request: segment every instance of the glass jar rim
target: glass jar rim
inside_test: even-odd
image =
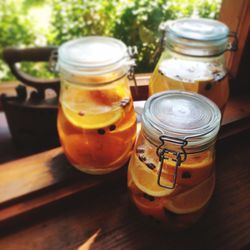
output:
[[[65,72],[69,72],[73,74],[90,76],[93,75],[100,75],[112,72],[121,69],[123,66],[127,71],[130,66],[135,64],[134,60],[129,55],[127,46],[121,41],[117,39],[111,37],[99,36],[88,36],[69,41],[63,44],[59,47],[58,54],[58,65],[59,69]]]
[[[166,31],[169,32],[173,33],[177,36],[187,39],[201,41],[212,41],[224,39],[224,38],[228,37],[229,32],[229,28],[223,23],[217,20],[210,19],[206,18],[182,18],[180,19],[168,21],[166,23]]]
[[[183,140],[188,142],[188,147],[196,147],[209,145],[214,141],[219,131],[221,119],[221,114],[219,108],[209,99],[196,93],[187,92],[183,91],[171,90],[169,91],[162,92],[153,95],[146,101],[142,117],[142,128],[145,135],[153,144],[158,145],[160,141],[159,138],[163,136],[179,140]]]
[[[161,24],[159,28],[163,31],[165,38],[167,47],[176,52],[184,55],[197,56],[216,56],[221,54],[225,52],[228,46],[228,42],[229,28],[223,23],[219,21],[210,19],[202,18],[181,18],[183,19],[171,20]]]

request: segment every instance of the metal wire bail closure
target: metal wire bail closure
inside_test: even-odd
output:
[[[134,62],[130,67],[129,71],[128,72],[128,78],[129,80],[133,80],[134,82],[135,88],[135,92],[137,96],[138,94],[138,88],[137,81],[135,77],[135,71],[136,63]],[[138,54],[138,51],[136,46],[129,46],[128,49],[128,54],[132,60],[133,58],[134,60],[134,56]]]
[[[157,178],[157,184],[161,187],[169,189],[174,189],[176,185],[176,183],[178,168],[180,167],[181,163],[185,161],[187,156],[184,147],[189,143],[184,139],[175,138],[164,135],[163,135],[159,137],[161,143],[157,148],[156,152],[159,157],[160,165],[160,166]],[[164,160],[167,160],[170,159],[175,162],[176,162],[175,167],[173,178],[172,186],[168,186],[161,184],[161,177],[163,168]],[[172,150],[167,148],[167,143],[173,143],[180,146],[180,151],[178,151]]]
[[[171,21],[168,21],[161,23],[159,27],[159,30],[161,34],[160,38],[159,43],[153,56],[153,60],[154,64],[156,64],[159,58],[165,47],[164,45],[166,41],[166,30],[167,24]]]
[[[225,51],[230,51],[234,52],[238,50],[238,40],[237,33],[232,31],[231,30],[228,36],[228,37],[232,37],[233,39],[233,41],[228,43],[228,45]]]

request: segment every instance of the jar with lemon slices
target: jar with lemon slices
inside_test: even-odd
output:
[[[158,63],[151,77],[149,85],[149,95],[167,90],[181,90],[195,92],[207,97],[216,103],[222,112],[223,112],[229,96],[228,76],[225,64],[224,52],[228,50],[234,51],[237,48],[236,37],[234,33],[230,33],[228,27],[219,21],[207,19],[194,19],[186,18],[164,23],[159,27],[162,31],[161,48],[159,49],[162,53]],[[228,43],[228,36],[235,36],[234,42]]]
[[[142,128],[129,164],[128,171],[128,187],[133,201],[141,213],[159,222],[164,223],[170,230],[179,230],[190,226],[196,222],[204,212],[213,193],[215,185],[215,141],[220,127],[221,115],[220,111],[216,105],[207,98],[196,93],[180,91],[168,91],[152,95],[146,102],[142,116]]]
[[[61,79],[60,101],[58,117],[58,130],[61,143],[66,156],[73,166],[86,173],[93,174],[106,174],[119,168],[127,162],[130,156],[135,139],[136,133],[136,116],[134,111],[132,98],[128,84],[127,74],[134,65],[134,61],[131,57],[125,44],[119,40],[107,37],[86,37],[65,43],[59,48],[58,63]]]

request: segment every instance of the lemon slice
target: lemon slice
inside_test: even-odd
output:
[[[214,168],[214,163],[213,152],[209,151],[198,153],[193,155],[188,153],[187,158],[178,168],[176,183],[179,185],[192,186],[196,185],[207,179],[211,174]],[[176,163],[170,159],[164,161],[163,169],[162,174],[162,179],[169,180],[167,181],[173,182],[174,175],[176,166],[175,165]],[[151,159],[151,162],[157,165],[159,162],[156,153],[155,149],[150,146],[144,146],[144,155]]]
[[[130,164],[130,171],[132,179],[137,187],[143,192],[152,196],[159,197],[166,196],[172,194],[175,190],[176,189],[172,189],[164,188],[158,185],[157,180],[157,172],[153,170],[148,168],[144,163],[143,164],[135,154],[131,159]],[[163,185],[167,185],[168,186],[173,184],[163,178],[161,178],[161,182]]]
[[[212,196],[215,185],[215,173],[213,173],[210,177],[198,185],[191,189],[189,189],[185,192],[181,193],[180,194],[167,199],[164,203],[165,208],[177,214],[183,214],[195,212],[205,206],[211,197]]]
[[[123,109],[119,107],[115,107],[113,108],[109,106],[105,106],[92,108],[91,112],[89,112],[89,109],[86,113],[86,107],[70,107],[66,104],[62,104],[62,109],[64,113],[64,114],[69,121],[71,123],[75,126],[84,129],[95,129],[104,128],[116,123],[119,119],[120,120],[123,114]]]

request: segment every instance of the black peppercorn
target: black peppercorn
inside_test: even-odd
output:
[[[114,124],[110,126],[109,129],[111,131],[115,130],[116,128],[116,126]]]
[[[182,177],[183,179],[187,179],[191,178],[191,173],[187,171],[186,171],[182,173]]]
[[[105,130],[103,129],[99,129],[97,130],[98,134],[103,135],[105,134]]]
[[[152,170],[156,168],[156,166],[152,163],[146,163],[146,166],[150,169]]]
[[[210,84],[209,82],[207,85],[206,83],[205,90],[207,91],[211,90],[212,86],[211,82]]]
[[[141,160],[142,162],[146,161],[146,157],[143,155],[139,155],[140,162]]]

